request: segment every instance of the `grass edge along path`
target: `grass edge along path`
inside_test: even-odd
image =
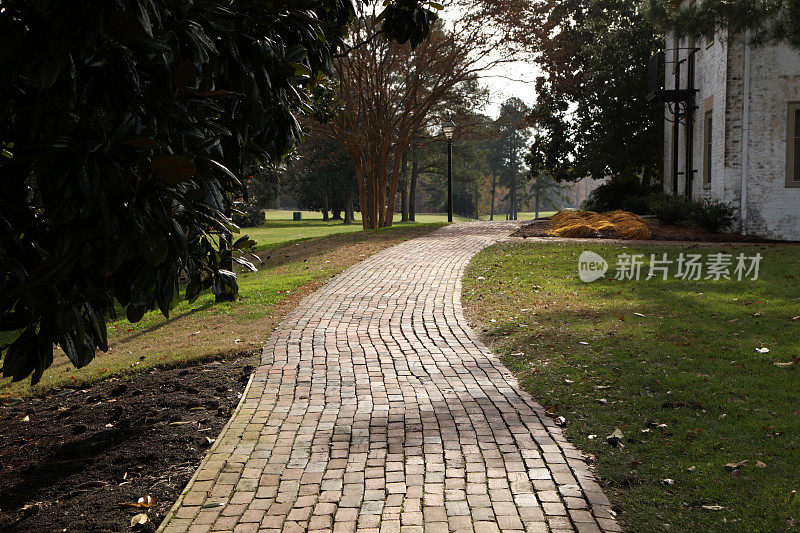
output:
[[[257,353],[280,320],[295,308],[304,297],[350,266],[384,249],[404,241],[427,234],[443,226],[439,223],[401,226],[300,240],[268,248],[257,253],[262,260],[257,273],[239,272],[240,297],[237,301],[215,304],[213,294],[207,291],[191,304],[182,300],[166,320],[157,310],[148,312],[140,322],[131,325],[123,318],[109,322],[109,352],[99,352],[93,361],[83,369],[75,369],[62,353],[57,354],[53,366],[46,371],[40,383],[31,388],[27,379],[13,384],[8,379],[0,381],[0,400],[45,395],[57,388],[82,388],[113,376],[124,376],[154,368],[167,368],[227,355]]]
[[[794,531],[800,513],[800,460],[797,452],[800,445],[800,359],[800,286],[797,282],[800,247],[788,245],[714,246],[648,244],[540,243],[501,243],[478,254],[469,266],[462,286],[465,313],[526,389],[553,415],[567,418],[566,436],[591,459],[627,530],[639,532],[673,531],[733,532]],[[667,280],[631,281],[602,280],[585,285],[577,277],[578,255],[584,250],[594,251],[610,262],[612,278],[617,254],[645,253],[645,273],[650,253],[668,253],[673,260],[679,253],[762,253],[761,276],[758,281]],[[612,447],[605,438],[620,427],[623,447]]]

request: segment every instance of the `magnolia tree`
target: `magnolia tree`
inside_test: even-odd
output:
[[[334,63],[338,110],[325,130],[349,152],[354,162],[359,185],[360,203],[364,228],[391,226],[393,219],[403,156],[420,132],[444,120],[439,111],[444,108],[462,106],[480,92],[468,90],[477,78],[494,65],[520,57],[516,46],[532,21],[530,2],[522,0],[455,0],[444,7],[446,12],[453,14],[453,21],[445,20],[431,28],[430,37],[415,48],[389,40],[374,33],[380,17],[376,5],[363,6],[351,28],[352,50],[345,57],[337,58]],[[482,102],[473,100],[471,106],[479,106]]]
[[[280,159],[301,134],[296,112],[307,108],[314,85],[332,71],[334,55],[347,52],[346,36],[360,0],[216,1],[164,0],[3,0],[0,10],[0,177],[0,264],[5,272],[0,284],[0,346],[3,376],[37,382],[52,362],[56,343],[77,367],[85,366],[98,349],[107,350],[106,317],[119,309],[133,322],[155,307],[167,315],[179,297],[180,280],[186,280],[184,298],[193,299],[203,290],[214,287],[217,293],[236,294],[235,276],[230,268],[233,248],[247,246],[248,239],[232,240],[235,229],[228,216],[233,199],[241,193],[240,176],[249,176],[266,162]],[[418,0],[398,0],[385,3],[375,30],[388,40],[420,44],[436,16]]]

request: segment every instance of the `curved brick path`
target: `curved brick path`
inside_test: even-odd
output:
[[[507,236],[515,227],[506,223],[466,223],[452,226],[385,250],[352,267],[310,296],[278,327],[263,350],[262,364],[256,371],[241,404],[160,529],[165,532],[348,531],[380,532],[515,531],[620,531],[609,513],[609,502],[583,463],[580,452],[566,442],[561,432],[466,325],[460,304],[461,276],[470,258],[479,250]]]

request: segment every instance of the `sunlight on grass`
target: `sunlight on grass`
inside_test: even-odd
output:
[[[518,220],[536,220],[536,212],[518,212]],[[555,215],[558,211],[539,211],[539,218],[546,218]],[[500,221],[505,220],[506,214],[504,213],[499,213],[495,212],[494,221]],[[482,215],[480,220],[489,220],[490,216],[488,215]]]
[[[481,253],[470,266],[464,284],[464,300],[468,311],[520,381],[549,412],[568,419],[567,434],[578,447],[597,456],[597,470],[611,499],[622,506],[622,521],[629,531],[784,531],[788,518],[800,516],[800,500],[789,495],[799,488],[800,466],[796,448],[800,443],[800,371],[797,367],[800,353],[800,289],[795,278],[800,260],[800,247],[770,246],[692,249],[692,253],[762,253],[762,278],[757,281],[684,281],[680,280],[620,281],[605,279],[587,285],[577,278],[578,255],[584,250],[593,250],[612,262],[618,253],[679,253],[680,248],[633,244],[627,246],[542,243],[496,246]],[[604,440],[618,426],[626,437],[622,451],[612,448]],[[733,474],[725,464],[749,461]],[[672,487],[661,483],[666,478],[676,480]],[[702,508],[721,504],[721,512]]]
[[[45,373],[39,385],[30,388],[28,380],[12,384],[7,380],[0,381],[0,397],[41,395],[57,387],[80,387],[110,376],[142,371],[158,366],[172,366],[225,353],[257,353],[283,315],[299,303],[300,298],[331,277],[357,262],[383,249],[408,239],[423,235],[438,228],[442,224],[418,224],[309,239],[273,247],[261,253],[263,261],[259,266],[259,272],[239,272],[240,297],[237,301],[215,304],[213,294],[205,292],[194,303],[180,302],[167,319],[157,311],[148,312],[139,323],[131,324],[123,317],[108,323],[109,351],[99,355],[86,367],[76,370],[63,354],[57,356],[53,366]]]
[[[352,233],[362,231],[360,213],[355,214],[356,219],[351,225],[345,225],[340,221],[323,221],[321,212],[302,211],[302,221],[293,221],[291,210],[266,210],[266,221],[263,226],[241,229],[241,235],[248,235],[256,241],[259,249],[299,239],[318,237],[343,233]],[[395,226],[413,226],[418,224],[439,223],[447,222],[447,214],[417,214],[415,223],[400,223],[400,215],[395,215]],[[470,220],[464,217],[454,216],[454,222],[460,222]]]

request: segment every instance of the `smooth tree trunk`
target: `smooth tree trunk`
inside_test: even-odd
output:
[[[539,181],[537,177],[535,184],[535,219],[539,220],[540,200],[540,190]]]
[[[404,151],[402,158],[402,163],[400,183],[401,193],[401,222],[405,222],[409,221],[409,190],[408,175],[407,152]]]
[[[353,221],[352,193],[348,190],[345,194],[344,204],[344,216],[343,223],[350,225]]]
[[[496,181],[497,177],[496,172],[493,172],[492,177],[491,199],[490,212],[490,221],[494,220],[495,199],[496,189]]]
[[[419,173],[419,165],[415,151],[411,153],[413,157],[410,183],[409,198],[409,221],[415,221],[416,207],[416,190]]]
[[[322,209],[323,221],[329,221],[329,196],[328,192],[327,179],[322,184]]]

